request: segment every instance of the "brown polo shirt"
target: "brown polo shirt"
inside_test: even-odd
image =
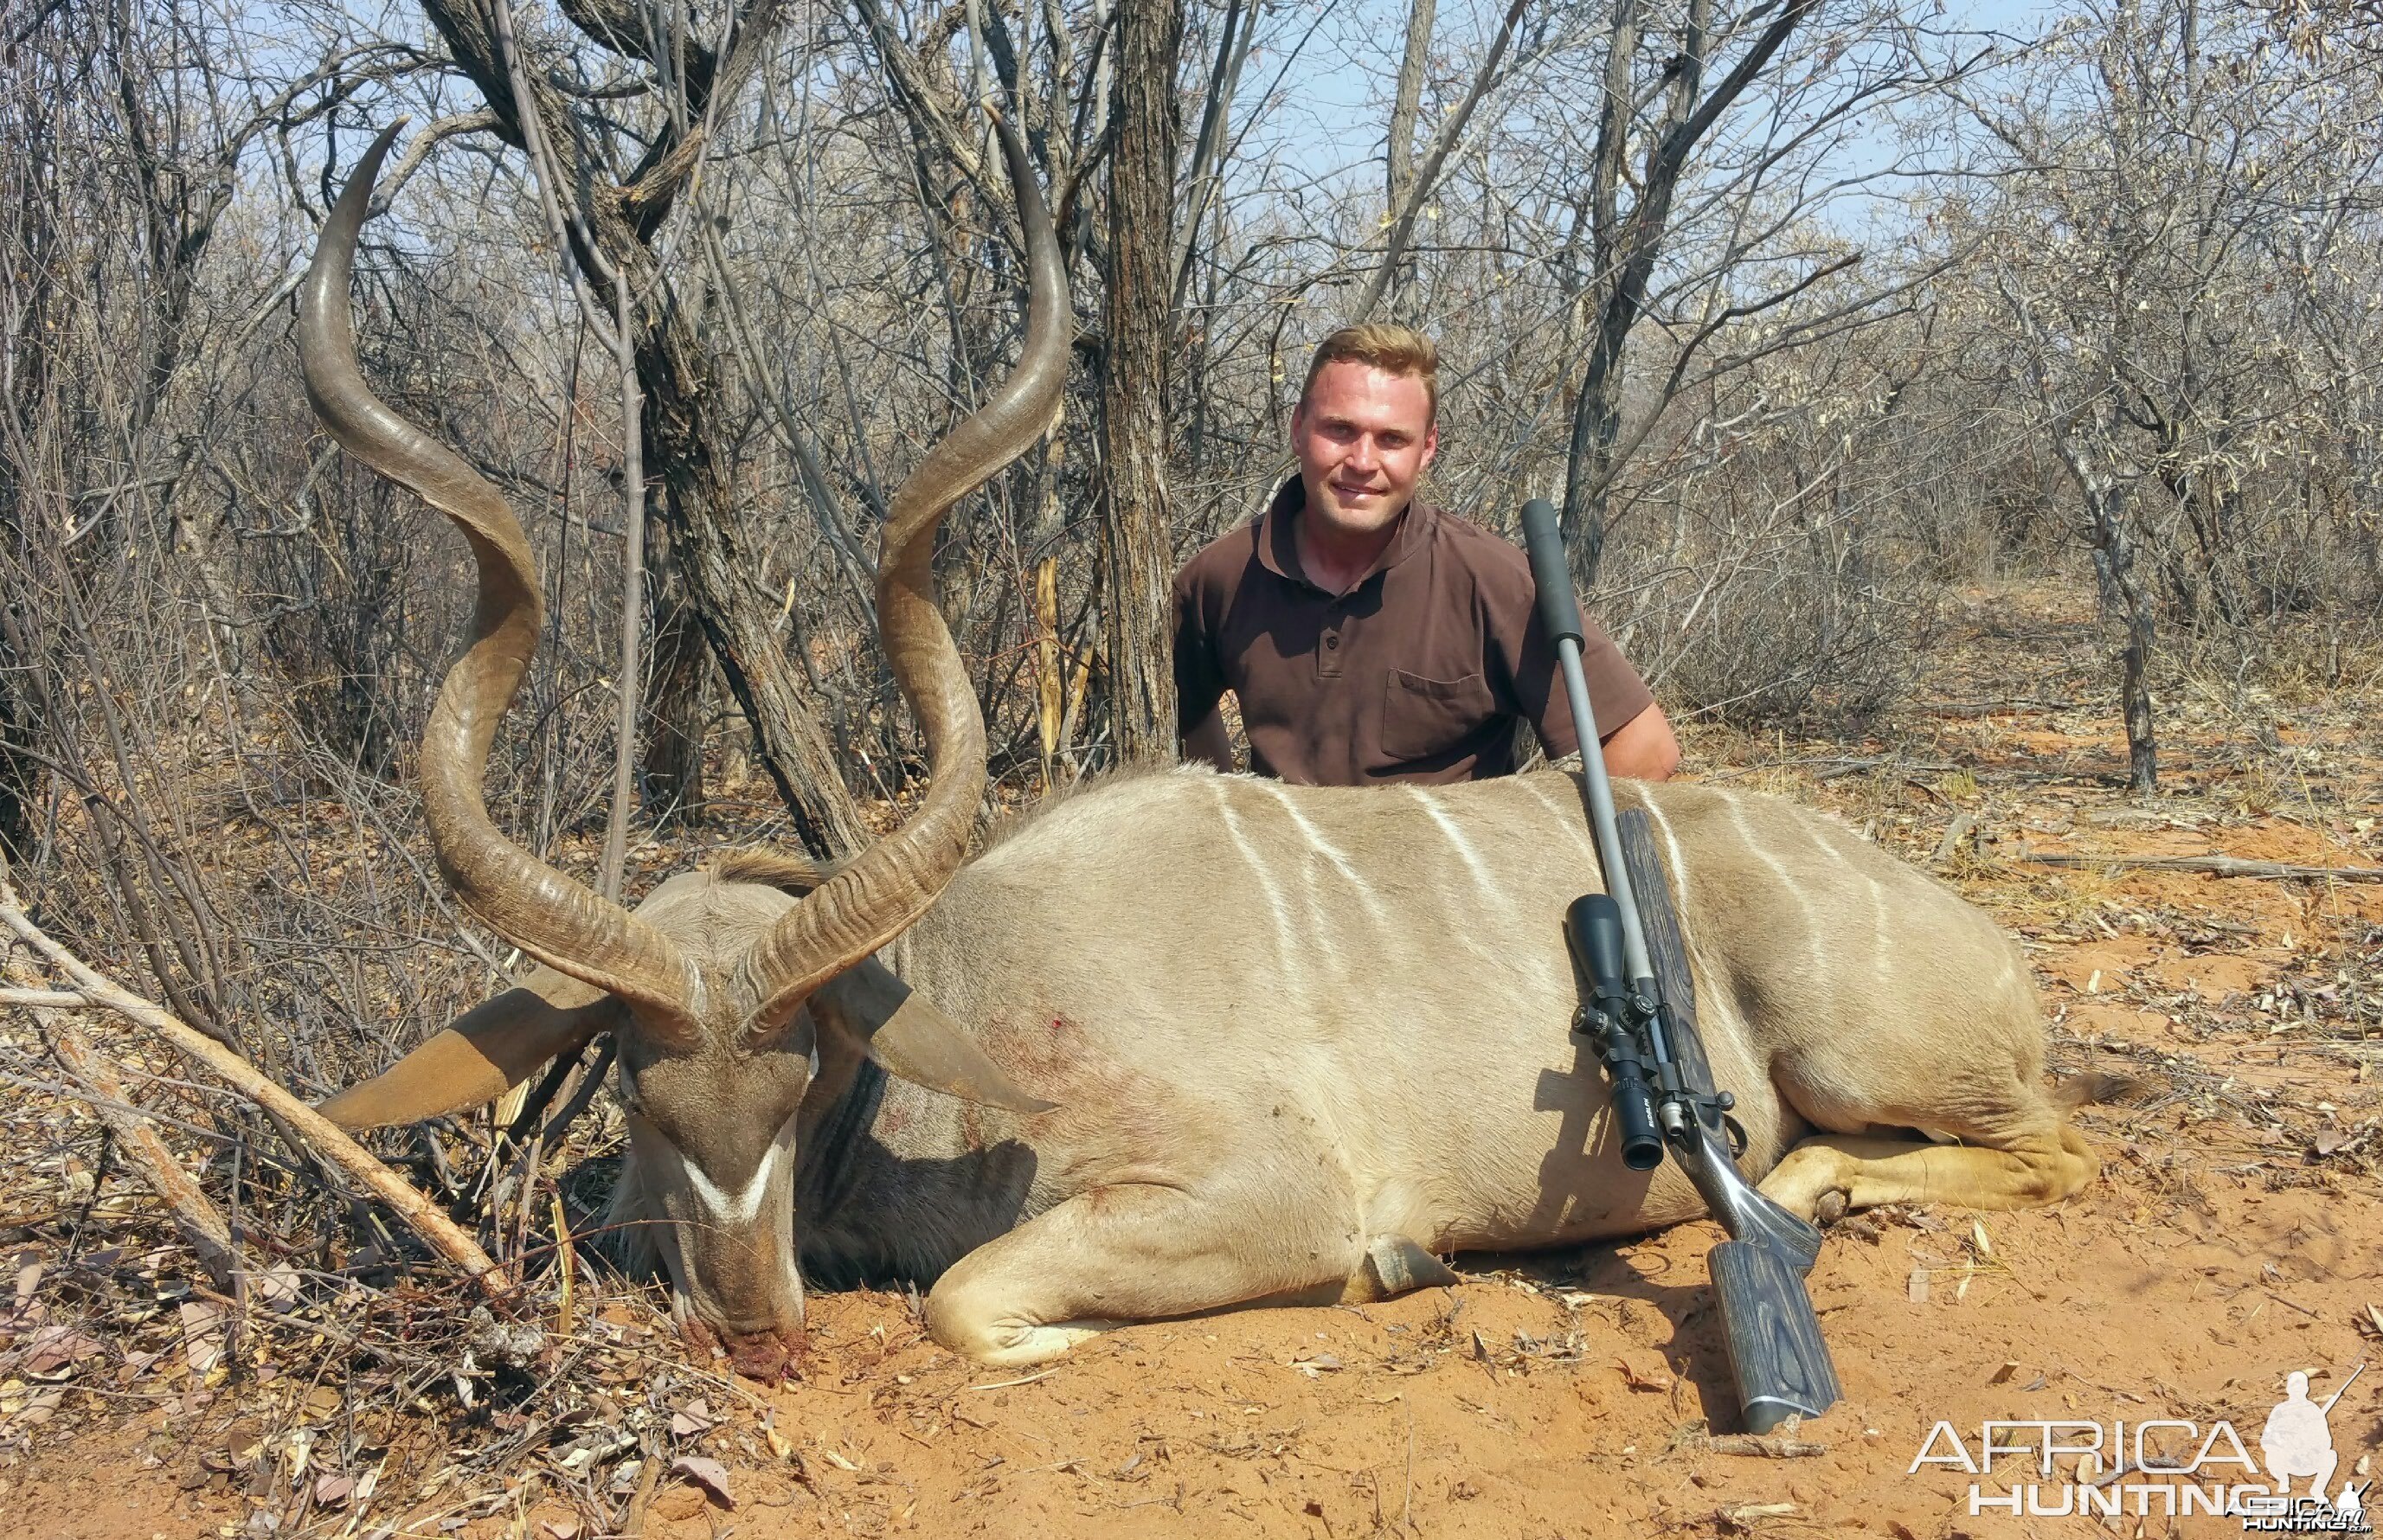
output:
[[[1507,774],[1516,767],[1516,721],[1528,719],[1551,755],[1571,754],[1578,745],[1551,647],[1537,620],[1529,566],[1520,548],[1440,509],[1414,504],[1374,567],[1348,594],[1332,596],[1303,576],[1291,524],[1305,499],[1303,483],[1292,476],[1259,518],[1204,547],[1174,581],[1174,664],[1181,733],[1199,725],[1229,688],[1237,693],[1255,772],[1299,783],[1362,785],[1395,782],[1446,782]],[[1603,632],[1589,622],[1582,659],[1598,723],[1608,736],[1652,704],[1651,694]]]

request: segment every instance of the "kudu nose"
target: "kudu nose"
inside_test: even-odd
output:
[[[731,1313],[715,1322],[708,1321],[683,1290],[673,1300],[673,1312],[683,1339],[697,1359],[707,1362],[717,1354],[726,1356],[734,1372],[767,1385],[799,1376],[807,1342],[800,1300],[778,1321],[740,1321]]]
[[[775,1384],[789,1378],[800,1378],[804,1343],[800,1331],[790,1335],[774,1330],[729,1337],[726,1347],[731,1367],[736,1374],[764,1384]]]
[[[716,1354],[724,1354],[735,1373],[764,1384],[776,1384],[790,1378],[799,1378],[806,1344],[801,1327],[786,1330],[773,1327],[749,1332],[717,1330],[691,1311],[681,1313],[678,1324],[683,1338],[698,1360],[708,1361]]]

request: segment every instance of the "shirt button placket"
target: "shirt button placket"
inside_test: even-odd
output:
[[[1339,678],[1341,673],[1340,664],[1341,633],[1345,617],[1337,614],[1328,619],[1320,637],[1317,653],[1317,672],[1319,678]]]

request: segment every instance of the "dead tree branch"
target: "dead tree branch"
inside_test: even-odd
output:
[[[94,969],[42,930],[27,916],[11,883],[0,879],[0,922],[68,979],[70,992],[83,1007],[105,1009],[161,1035],[179,1053],[200,1064],[300,1134],[313,1152],[351,1177],[382,1201],[437,1252],[493,1292],[503,1292],[509,1282],[479,1246],[425,1196],[321,1114],[260,1072],[246,1058],[146,999],[130,992]]]

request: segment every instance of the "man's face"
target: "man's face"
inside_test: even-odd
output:
[[[1370,535],[1389,526],[1407,507],[1421,474],[1436,453],[1437,439],[1428,394],[1421,378],[1393,374],[1360,362],[1336,360],[1320,370],[1291,420],[1291,441],[1307,493],[1306,512],[1326,529],[1346,536]]]

